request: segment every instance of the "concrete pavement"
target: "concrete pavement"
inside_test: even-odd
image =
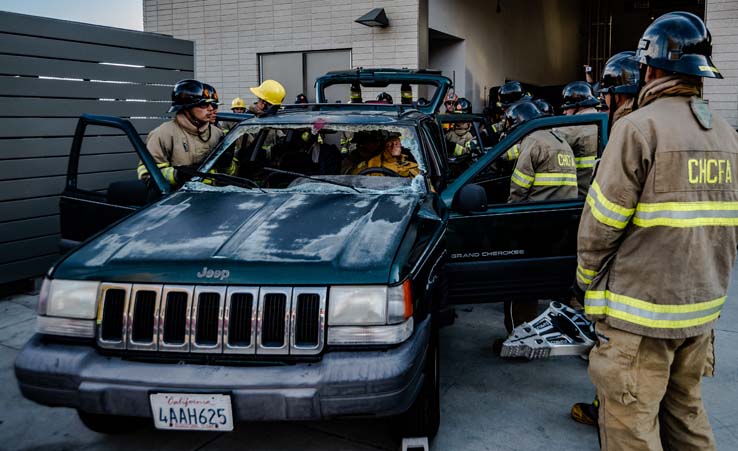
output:
[[[590,400],[594,392],[586,373],[586,362],[575,357],[558,358],[529,362],[509,362],[493,355],[492,347],[493,339],[504,334],[501,307],[497,305],[459,306],[457,323],[441,331],[442,425],[431,449],[456,451],[507,450],[557,450],[586,451],[598,449],[596,429],[573,422],[568,416],[572,402]],[[233,433],[190,433],[157,431],[151,427],[126,436],[106,436],[89,431],[80,422],[72,409],[43,407],[21,398],[13,372],[14,357],[35,328],[35,294],[0,298],[0,417],[0,450],[137,450],[146,449],[169,450],[398,450],[400,445],[393,440],[383,422],[376,420],[353,420],[325,422],[239,424]],[[705,379],[703,386],[706,405],[720,450],[738,450],[738,289],[734,272],[731,294],[718,324],[716,342],[717,360],[717,377]]]

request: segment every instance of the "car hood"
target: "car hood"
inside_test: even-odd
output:
[[[202,192],[180,191],[124,220],[91,240],[60,263],[52,277],[61,278],[131,282],[230,284],[289,284],[389,283],[393,259],[419,201],[419,196],[411,194],[385,194]]]

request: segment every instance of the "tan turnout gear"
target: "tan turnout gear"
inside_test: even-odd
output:
[[[575,156],[577,170],[578,188],[578,192],[581,197],[585,197],[589,189],[592,177],[594,165],[597,158],[598,140],[598,127],[595,125],[585,125],[581,126],[576,126],[564,127],[557,129],[571,147]],[[585,114],[593,114],[599,112],[595,109],[590,107],[579,111],[574,115]]]
[[[399,157],[393,157],[389,150],[384,150],[383,152],[367,161],[361,163],[354,169],[353,174],[358,174],[363,170],[369,168],[377,168],[379,167],[391,170],[403,177],[416,177],[419,173],[419,169],[418,164],[409,160],[404,154]]]
[[[470,143],[474,138],[473,134],[470,132],[470,128],[459,128],[459,124],[455,124],[454,128],[448,131],[445,135],[445,140],[454,145],[453,149],[449,149],[451,154],[455,157],[463,155],[469,152]]]
[[[507,161],[514,161],[518,159],[520,155],[520,146],[519,144],[515,144],[501,155],[500,159]]]
[[[598,321],[595,326],[599,340],[589,355],[589,376],[597,388],[599,404],[599,426],[602,451],[683,450],[715,450],[715,442],[703,404],[699,382],[709,362],[708,352],[711,339],[710,333],[688,338],[668,339],[652,338],[610,327],[603,321]]]
[[[672,76],[654,80],[643,88],[638,102],[642,107],[616,122],[587,199],[579,228],[577,282],[582,289],[586,289],[585,310],[590,317],[606,321],[610,326],[645,336],[661,338],[686,338],[701,335],[710,331],[725,301],[738,241],[738,183],[735,173],[738,162],[738,134],[721,118],[712,114],[707,103],[698,98],[699,87],[693,79]]]
[[[526,136],[519,144],[520,154],[511,178],[509,202],[536,201],[558,199],[572,199],[577,197],[577,187],[576,166],[573,153],[569,145],[553,130],[538,130]]]
[[[634,98],[629,98],[625,103],[615,110],[613,114],[613,119],[612,117],[613,124],[623,117],[629,114],[633,110]]]
[[[219,142],[223,136],[223,132],[219,128],[206,124],[198,135],[198,129],[182,114],[177,114],[173,119],[162,124],[150,132],[147,137],[146,146],[166,180],[172,185],[176,185],[175,166],[191,166],[201,163],[208,154]],[[139,180],[146,180],[149,176],[148,170],[140,161],[137,170]],[[201,135],[206,141],[201,140]]]

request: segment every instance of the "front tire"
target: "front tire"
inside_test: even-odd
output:
[[[411,437],[427,437],[430,442],[437,434],[440,424],[440,353],[436,329],[432,336],[427,353],[424,371],[424,380],[419,394],[409,409],[398,417],[399,421],[395,422],[395,432],[400,438]]]

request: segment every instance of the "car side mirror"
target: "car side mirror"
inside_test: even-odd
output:
[[[474,184],[466,184],[455,194],[453,202],[452,209],[461,213],[481,212],[487,210],[487,199],[485,190],[481,186]]]

